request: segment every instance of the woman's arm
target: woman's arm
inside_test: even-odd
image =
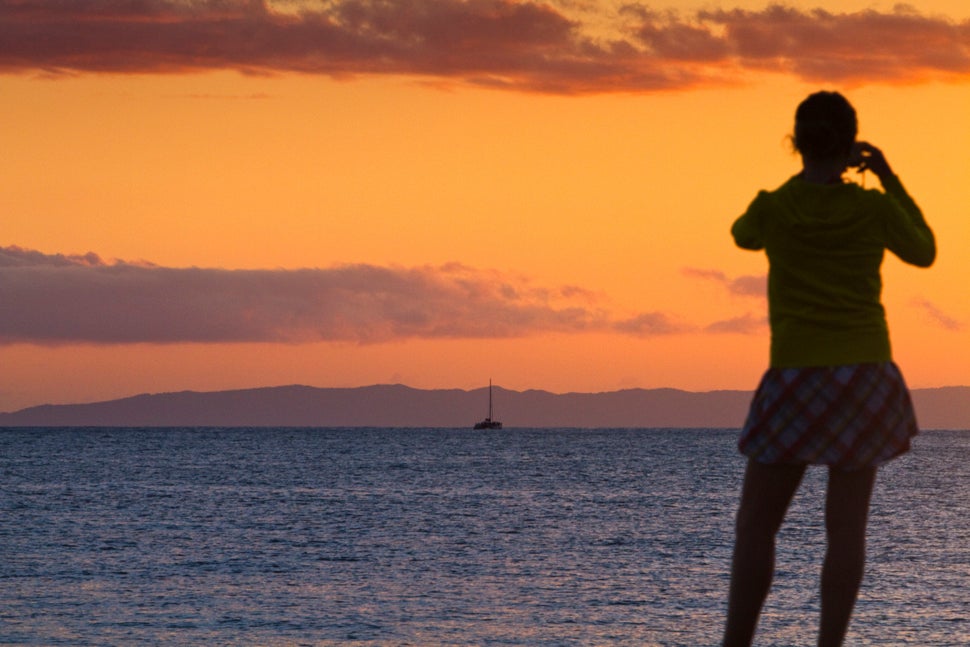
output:
[[[891,213],[886,221],[887,248],[905,262],[922,267],[928,267],[934,262],[936,254],[935,237],[918,206],[906,191],[898,177],[894,174],[883,152],[878,148],[867,142],[855,142],[850,155],[849,166],[856,167],[861,171],[870,170],[878,177],[886,194],[892,203]]]
[[[764,248],[765,244],[760,213],[760,207],[766,195],[762,191],[750,205],[744,214],[739,217],[732,225],[731,232],[737,246],[748,250],[760,250]]]

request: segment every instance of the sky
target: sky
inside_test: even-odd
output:
[[[735,248],[728,229],[760,189],[774,189],[801,168],[788,139],[797,102],[818,89],[841,90],[859,110],[860,138],[880,146],[936,232],[939,251],[935,266],[919,270],[886,255],[883,292],[896,358],[912,388],[970,384],[970,300],[966,299],[970,240],[970,4],[962,0],[925,0],[915,5],[852,0],[770,3],[739,0],[654,2],[465,0],[318,0],[110,1],[0,0],[0,412],[46,403],[90,402],[150,392],[227,389],[296,384],[335,388],[397,382],[418,388],[478,388],[492,381],[506,389],[593,392],[630,388],[753,389],[768,361],[764,255]],[[877,178],[851,176],[876,188]]]

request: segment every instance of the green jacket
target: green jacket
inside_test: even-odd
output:
[[[880,298],[882,287],[880,268],[886,248],[905,262],[922,267],[932,265],[936,254],[935,239],[920,211],[895,175],[885,179],[883,192],[849,183],[826,185],[810,183],[795,176],[774,191],[762,191],[731,227],[736,244],[743,249],[765,250],[769,261],[768,290],[769,318],[771,330],[771,366],[778,367],[823,366],[888,361],[892,359],[888,328]]]

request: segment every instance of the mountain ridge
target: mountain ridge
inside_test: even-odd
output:
[[[358,387],[328,388],[295,384],[290,385],[203,392],[187,391],[140,394],[113,400],[76,404],[46,404],[0,414],[1,427],[49,426],[166,427],[221,426],[232,427],[469,427],[487,414],[487,387],[472,390],[450,389],[423,390],[400,384],[382,384]],[[516,391],[494,387],[495,418],[504,422],[506,427],[565,427],[598,428],[625,427],[736,428],[742,424],[753,391],[739,390],[686,391],[674,388],[632,389],[591,393],[555,393],[534,389]],[[912,395],[922,429],[970,429],[970,387],[956,386],[912,390]]]

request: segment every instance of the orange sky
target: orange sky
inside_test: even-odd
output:
[[[221,3],[218,16],[204,4],[160,3],[149,17],[133,2],[83,2],[67,20],[44,3],[0,1],[0,143],[0,298],[0,411],[42,403],[101,400],[149,391],[210,390],[296,383],[333,387],[398,382],[421,388],[475,388],[492,379],[504,388],[585,391],[668,386],[693,390],[753,388],[767,360],[763,256],[734,248],[727,228],[760,188],[774,188],[799,168],[785,141],[797,101],[820,87],[844,90],[859,112],[861,136],[881,146],[937,233],[940,258],[928,271],[886,258],[884,295],[897,359],[913,387],[970,384],[970,306],[967,299],[970,185],[970,6],[963,2],[921,2],[918,11],[878,2],[800,2],[772,8],[757,2],[674,2],[622,13],[606,1],[579,12],[554,3],[427,0],[398,6],[340,1],[325,16],[317,3]]]

